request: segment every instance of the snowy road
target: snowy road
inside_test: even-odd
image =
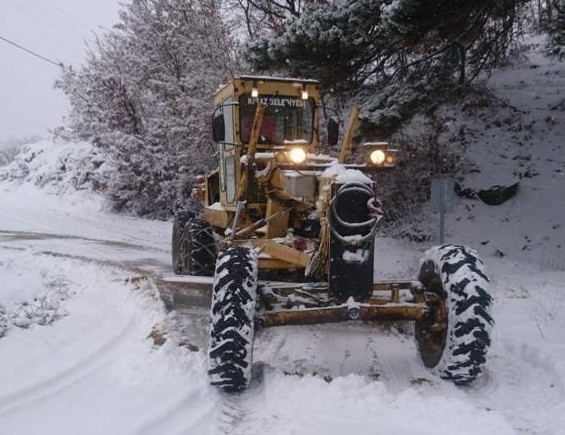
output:
[[[561,271],[519,279],[509,265],[498,264],[495,341],[486,374],[475,387],[462,389],[437,379],[420,365],[409,325],[379,326],[351,324],[279,328],[260,332],[256,338],[254,378],[250,391],[236,396],[219,395],[205,384],[206,315],[178,316],[167,314],[158,297],[155,281],[168,271],[168,224],[107,215],[93,201],[48,196],[38,191],[24,193],[30,201],[21,202],[21,189],[0,191],[0,276],[2,287],[0,300],[8,315],[8,329],[0,344],[0,434],[106,434],[338,434],[350,429],[363,433],[427,434],[509,434],[518,433],[557,434],[565,429],[564,368],[561,357],[565,350],[558,332],[565,322],[561,309],[565,301],[556,291],[563,279]],[[390,242],[382,248],[408,261],[406,247],[393,247]],[[26,329],[10,323],[10,314],[20,308],[18,320]]]

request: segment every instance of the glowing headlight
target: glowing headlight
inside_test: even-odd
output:
[[[380,149],[376,149],[371,152],[369,157],[372,164],[376,165],[380,165],[381,164],[385,161],[386,155],[384,151]]]
[[[396,167],[398,150],[391,148],[388,142],[368,142],[363,144],[365,159],[365,164],[368,167],[373,167],[374,169],[389,168]]]
[[[296,147],[291,149],[289,153],[289,157],[292,162],[296,164],[299,164],[305,161],[307,156],[306,152],[303,148],[299,147]]]

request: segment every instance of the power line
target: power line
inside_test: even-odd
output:
[[[83,31],[80,32],[59,20],[55,18],[43,8],[38,5],[33,3],[29,4],[20,0],[8,0],[14,5],[20,9],[27,16],[36,20],[44,25],[48,25],[53,29],[57,30],[63,34],[69,34],[71,33],[76,36],[83,37]]]
[[[58,67],[60,67],[64,68],[64,66],[62,62],[57,62],[50,59],[37,53],[18,44],[8,39],[1,36],[0,35],[0,40],[1,40],[10,44],[34,56],[52,64]]]
[[[72,22],[76,25],[77,29],[81,29],[81,33],[85,29],[91,28],[90,27],[90,26],[80,19],[79,19],[74,15],[72,15],[49,0],[44,0],[44,3],[45,2],[51,6],[51,8],[57,11],[62,15],[68,17],[66,18]]]

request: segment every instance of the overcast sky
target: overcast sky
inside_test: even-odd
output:
[[[49,59],[66,64],[78,65],[84,60],[85,40],[92,41],[94,32],[101,34],[118,21],[119,0],[0,0],[0,37],[10,40]],[[53,89],[53,85],[59,74],[59,68],[19,49],[0,39],[0,141],[11,136],[22,137],[39,134],[46,134],[48,130],[60,125],[69,105],[61,91]]]

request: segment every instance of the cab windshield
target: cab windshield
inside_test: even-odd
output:
[[[249,95],[244,95],[239,98],[240,121],[240,138],[243,143],[249,142],[257,104],[261,103],[266,106],[259,136],[259,143],[281,145],[286,141],[304,140],[308,142],[312,142],[314,100],[310,99],[304,100],[296,97],[270,95],[253,98]]]

